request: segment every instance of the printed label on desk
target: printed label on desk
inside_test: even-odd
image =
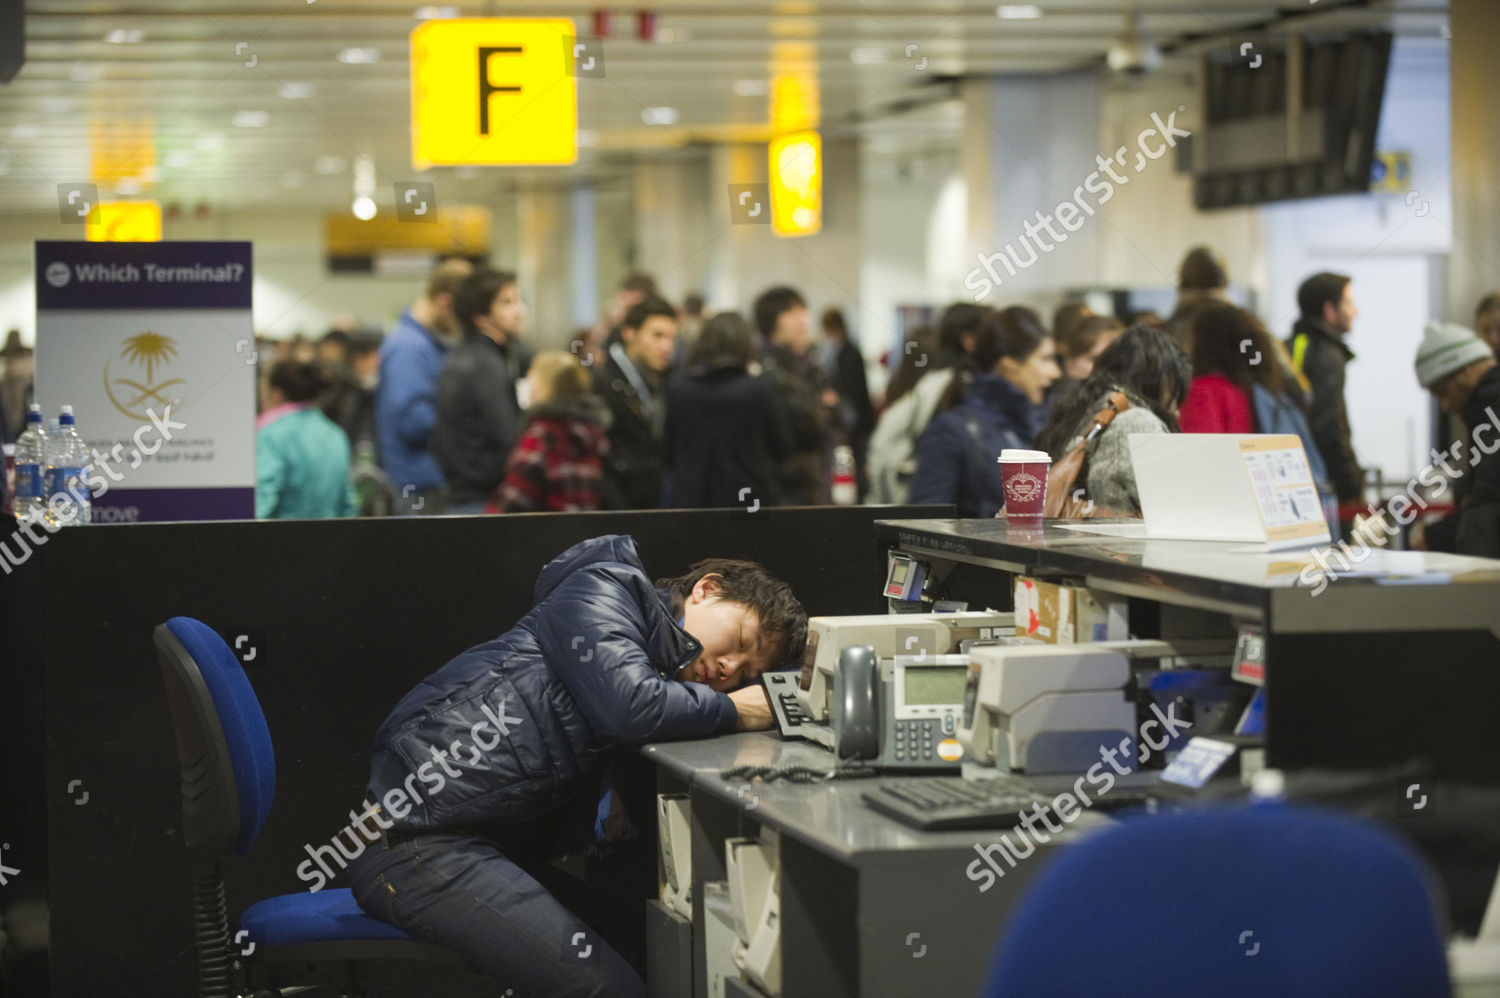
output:
[[[1195,789],[1201,789],[1234,753],[1237,748],[1232,744],[1202,737],[1193,737],[1163,771],[1161,780]]]
[[[1293,435],[1260,435],[1240,440],[1239,447],[1256,502],[1258,513],[1268,541],[1314,536],[1325,529],[1321,504],[1300,439]]]

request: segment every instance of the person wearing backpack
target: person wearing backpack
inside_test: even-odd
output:
[[[1311,432],[1304,410],[1306,396],[1285,362],[1279,344],[1254,314],[1223,301],[1201,304],[1188,319],[1188,354],[1194,375],[1178,416],[1183,433],[1236,433],[1295,434],[1301,441],[1333,535],[1337,536],[1337,503],[1324,461]]]
[[[917,468],[910,485],[911,502],[954,503],[959,518],[993,517],[1004,506],[1004,492],[997,459],[1004,448],[1028,449],[1047,418],[1044,403],[1047,390],[1060,376],[1053,339],[1037,314],[1026,307],[1011,307],[988,315],[975,333],[973,355],[957,369],[935,415],[917,443]]]
[[[868,445],[867,473],[869,482],[868,502],[880,504],[902,504],[909,501],[911,480],[916,468],[916,445],[951,384],[955,369],[973,350],[976,331],[990,309],[969,303],[957,303],[945,309],[939,324],[940,351],[938,357],[918,356],[915,363],[929,368],[911,389],[887,405],[879,417]]]

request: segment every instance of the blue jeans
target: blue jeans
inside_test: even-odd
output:
[[[645,988],[638,972],[593,928],[556,898],[538,877],[561,889],[569,878],[547,865],[546,859],[591,840],[592,797],[586,797],[556,820],[557,815],[511,830],[497,830],[504,842],[473,829],[407,833],[394,830],[366,848],[347,870],[352,890],[365,913],[398,927],[418,939],[444,945],[458,952],[474,969],[497,982],[497,995],[509,989],[528,998],[644,998]]]

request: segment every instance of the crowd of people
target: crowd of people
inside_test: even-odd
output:
[[[438,265],[421,295],[372,349],[366,331],[334,330],[317,343],[276,344],[263,379],[257,516],[344,516],[351,510],[417,515],[678,507],[828,504],[835,449],[845,447],[862,467],[876,419],[863,357],[841,312],[832,308],[821,317],[822,339],[815,340],[807,301],[792,287],[772,287],[756,297],[747,317],[731,310],[707,315],[700,295],[676,307],[661,296],[649,275],[629,276],[597,329],[580,330],[568,350],[531,351],[526,310],[515,275],[453,258]],[[342,468],[354,489],[334,489],[322,476],[326,468]],[[294,440],[306,436],[303,462],[319,471],[307,474],[287,454]],[[330,446],[334,428],[343,428],[343,447]]]
[[[1359,315],[1350,278],[1335,273],[1312,274],[1298,289],[1298,317],[1284,340],[1229,299],[1226,267],[1210,249],[1198,246],[1180,264],[1178,301],[1170,314],[1097,315],[1080,301],[1064,302],[1047,321],[1030,308],[953,304],[932,328],[912,331],[884,392],[872,392],[863,355],[841,310],[824,311],[816,338],[807,299],[791,286],[771,287],[745,311],[708,312],[700,295],[674,307],[644,273],[627,277],[597,327],[578,331],[569,351],[530,352],[526,309],[514,274],[446,260],[383,341],[359,330],[335,330],[316,345],[316,357],[288,356],[270,365],[262,417],[258,516],[339,515],[385,495],[393,513],[422,514],[825,504],[831,501],[837,449],[847,448],[864,502],[951,502],[963,518],[1002,515],[1005,503],[996,456],[1005,448],[1041,449],[1056,459],[1084,444],[1078,492],[1100,513],[1138,514],[1141,509],[1127,440],[1137,433],[1280,433],[1300,436],[1334,533],[1345,536],[1367,508],[1365,476],[1354,453],[1344,392],[1345,368],[1354,356],[1345,341]],[[1500,407],[1500,296],[1498,292],[1480,302],[1472,330],[1451,324],[1430,325],[1416,360],[1418,380],[1454,422],[1444,430],[1459,439]],[[1412,530],[1411,545],[1500,557],[1500,459],[1474,452],[1476,471],[1452,482],[1458,498],[1451,515]],[[355,465],[353,492],[338,477],[299,473],[288,442],[305,436],[306,463]],[[1106,407],[1118,410],[1091,436]]]
[[[527,311],[515,274],[456,259],[444,260],[387,335],[342,315],[319,341],[262,341],[255,515],[268,518],[827,504],[836,501],[953,503],[961,517],[990,517],[1005,510],[996,456],[1005,448],[1043,449],[1055,460],[1086,443],[1078,493],[1102,513],[1140,512],[1127,439],[1135,433],[1285,433],[1301,437],[1333,531],[1344,536],[1367,510],[1366,477],[1354,452],[1344,388],[1357,307],[1351,278],[1333,273],[1312,274],[1298,288],[1298,316],[1284,340],[1229,298],[1226,267],[1210,249],[1198,246],[1181,261],[1177,304],[1166,319],[1152,312],[1098,316],[1081,301],[1064,302],[1047,321],[1030,308],[951,304],[934,325],[910,332],[887,383],[872,390],[864,356],[842,311],[830,307],[816,323],[800,291],[783,285],[763,290],[744,311],[710,312],[696,293],[677,306],[662,298],[649,274],[625,279],[597,327],[577,331],[569,349],[533,353]],[[1416,356],[1417,382],[1434,396],[1444,417],[1439,442],[1458,441],[1451,514],[1415,523],[1409,545],[1500,557],[1500,460],[1478,443],[1486,422],[1500,432],[1500,296],[1498,291],[1479,302],[1471,329],[1450,323],[1428,325]],[[0,355],[0,430],[12,441],[31,385],[30,354],[13,332]],[[852,464],[858,493],[831,488],[840,464]],[[1106,407],[1119,409],[1100,431],[1090,434]]]

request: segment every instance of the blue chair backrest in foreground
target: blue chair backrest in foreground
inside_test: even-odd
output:
[[[338,994],[356,995],[385,978],[402,981],[412,974],[464,966],[457,953],[413,939],[404,932],[363,912],[347,887],[264,898],[241,913],[236,941],[247,935],[253,947],[240,953],[260,952],[253,962],[238,959],[230,950],[228,908],[221,870],[225,860],[248,851],[267,820],[275,790],[273,746],[259,702],[236,655],[215,631],[192,618],[174,617],[155,629],[154,637],[174,728],[181,779],[184,840],[194,862],[194,918],[200,998],[228,998],[249,988],[257,995],[300,994],[315,984],[333,986]],[[411,971],[411,963],[423,964],[421,971]]]
[[[183,777],[184,838],[195,859],[208,863],[247,852],[266,821],[275,792],[274,754],[268,727],[254,692],[238,660],[220,635],[199,621],[179,615],[157,628],[154,636],[166,686]]]
[[[1414,853],[1395,836],[1364,821],[1295,806],[1257,805],[1237,808],[1213,808],[1129,819],[1061,852],[1024,895],[997,948],[983,995],[1076,998],[1103,996],[1250,998],[1302,996],[1309,998],[1432,998],[1451,994],[1435,888]]]

